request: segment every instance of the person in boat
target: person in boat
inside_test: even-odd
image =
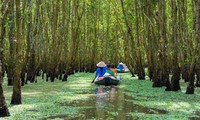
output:
[[[124,66],[122,62],[120,62],[117,67],[120,72],[124,71]]]
[[[116,78],[115,74],[112,70],[111,64],[107,64],[107,67],[106,72],[103,77],[106,78],[104,77],[108,77],[112,79],[116,79]]]
[[[123,64],[124,68],[125,73],[126,72],[129,71],[129,70],[126,64]]]
[[[103,79],[104,75],[105,74],[107,69],[107,65],[102,61],[101,61],[97,64],[97,68],[95,74],[95,81],[99,79]]]
[[[107,68],[106,73],[107,74],[110,76],[115,76],[114,72],[112,70],[111,64],[107,64]],[[105,76],[105,75],[104,74],[104,76]]]
[[[111,68],[110,68],[114,73],[115,78],[117,75],[117,70],[115,68],[114,64],[111,64]]]

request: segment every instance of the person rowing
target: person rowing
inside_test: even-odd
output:
[[[119,71],[119,72],[123,72],[124,70],[124,64],[121,62],[120,62],[117,67]]]
[[[97,65],[96,72],[95,73],[95,77],[92,82],[92,83],[97,80],[100,79],[102,79],[104,75],[105,74],[107,69],[107,65],[102,61],[100,61]]]

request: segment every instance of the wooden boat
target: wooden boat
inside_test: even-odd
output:
[[[113,79],[109,77],[106,77],[102,80],[95,81],[95,84],[108,86],[111,85],[118,85],[120,82],[121,81],[117,79]]]
[[[128,73],[130,71],[121,70],[123,71],[117,70],[117,73]]]

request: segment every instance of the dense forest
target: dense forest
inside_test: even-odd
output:
[[[145,70],[147,67],[148,73],[147,74],[152,82],[152,87],[166,87],[165,91],[177,91],[181,89],[179,81],[182,79],[188,83],[186,94],[194,94],[194,88],[200,86],[200,0],[0,0],[0,58],[2,70],[0,70],[0,110],[1,116],[5,116],[9,115],[6,105],[2,86],[3,80],[3,76],[7,75],[8,81],[8,86],[13,86],[13,91],[11,105],[22,104],[21,97],[21,87],[29,83],[37,82],[36,77],[40,75],[48,81],[53,82],[58,79],[63,81],[67,81],[68,76],[77,72],[94,72],[98,62],[102,60],[106,62],[110,61],[116,65],[122,60],[129,68],[132,75],[137,75],[140,80],[144,80],[146,75]]]

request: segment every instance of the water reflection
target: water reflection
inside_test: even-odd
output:
[[[96,107],[97,109],[101,109],[106,107],[108,103],[109,104],[112,103],[112,104],[116,104],[112,102],[115,102],[115,97],[117,93],[116,93],[118,88],[116,87],[118,86],[96,86],[95,92],[95,96],[96,100],[95,98],[96,102],[95,100]]]
[[[200,112],[199,111],[195,111],[195,115],[197,116],[193,117],[190,117],[189,120],[200,120]]]
[[[98,119],[117,119],[121,120],[126,119],[134,119],[130,116],[126,115],[125,107],[124,94],[123,90],[122,90],[116,86],[96,86],[95,91],[95,104],[96,114],[95,118]]]
[[[64,106],[83,107],[88,107],[86,108],[81,110],[79,115],[74,117],[70,118],[66,115],[67,116],[62,115],[62,117],[60,116],[51,116],[44,119],[58,118],[67,119],[67,120],[71,119],[84,120],[91,119],[104,120],[108,119],[121,120],[136,120],[139,118],[133,114],[131,113],[135,113],[154,114],[167,114],[167,111],[157,109],[153,108],[149,108],[134,104],[134,98],[127,95],[127,91],[125,91],[117,86],[95,86],[95,92],[94,90],[90,98],[91,99],[76,102],[76,101],[70,103],[66,102],[59,103],[60,106]],[[87,94],[89,93],[84,93]]]
[[[95,92],[96,96],[95,97],[95,104],[97,109],[104,109],[106,104],[106,100],[107,94],[106,95],[107,91],[107,90],[101,86],[97,87],[96,86]]]

